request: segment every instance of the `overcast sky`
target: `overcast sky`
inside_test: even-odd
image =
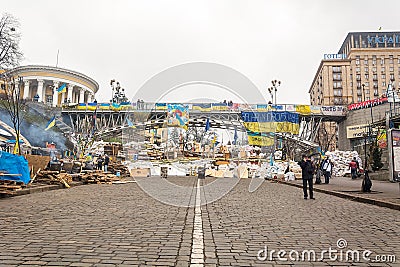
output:
[[[97,95],[98,101],[108,101],[110,97],[110,79],[117,79],[126,90],[128,97],[132,99],[136,91],[151,77],[168,68],[184,63],[200,61],[218,63],[231,67],[245,75],[259,88],[266,100],[270,100],[267,91],[272,79],[282,80],[277,99],[279,103],[309,103],[308,90],[324,53],[336,53],[349,31],[377,31],[380,26],[383,31],[399,31],[400,1],[344,0],[301,0],[251,1],[247,0],[171,1],[98,0],[94,1],[76,0],[61,1],[47,0],[16,0],[12,1],[0,0],[1,12],[7,12],[19,19],[21,26],[21,48],[25,57],[22,65],[34,64],[55,66],[57,53],[59,49],[59,67],[71,69],[85,74],[96,80],[101,87]],[[219,88],[192,85],[178,89],[163,98],[167,101],[187,101],[195,98],[236,99]]]

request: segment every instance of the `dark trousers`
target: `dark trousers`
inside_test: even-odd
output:
[[[310,198],[313,198],[313,179],[303,179],[303,188],[304,198],[307,198],[308,197],[307,190],[307,184],[308,182],[309,192]]]
[[[351,168],[351,173],[352,179],[356,179],[357,177],[357,169],[355,168]]]
[[[329,184],[329,181],[331,176],[331,172],[327,172],[327,170],[324,175],[325,179],[325,183],[328,184]]]

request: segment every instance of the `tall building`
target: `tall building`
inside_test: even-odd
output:
[[[399,85],[400,80],[400,32],[352,32],[347,35],[337,54],[325,54],[319,66],[309,90],[310,98],[311,105],[346,105],[365,101],[382,97],[386,92],[388,84],[397,80]],[[336,126],[331,123],[321,128],[321,139],[331,140],[331,144],[325,144],[332,151],[336,146],[336,138],[333,137],[336,132]],[[327,133],[330,136],[322,136]]]

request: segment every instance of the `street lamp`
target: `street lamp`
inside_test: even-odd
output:
[[[365,93],[365,84],[362,84],[362,89],[363,99],[364,103],[366,98]]]
[[[268,92],[270,93],[272,100],[272,102],[274,102],[275,107],[277,103],[276,95],[277,93],[277,88],[281,85],[281,81],[277,80],[272,80],[272,82],[271,80],[272,86],[268,88]],[[274,101],[275,98],[275,103]]]

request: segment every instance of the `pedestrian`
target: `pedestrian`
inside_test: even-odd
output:
[[[108,167],[110,159],[108,155],[106,154],[105,153],[104,164],[104,172],[107,172],[108,171]]]
[[[302,170],[303,189],[304,197],[305,201],[308,197],[307,190],[307,183],[308,185],[310,199],[315,199],[313,196],[313,178],[314,168],[313,164],[308,156],[304,155],[302,155],[302,159],[303,160],[298,163],[300,166]]]
[[[102,156],[99,156],[97,160],[97,168],[98,170],[102,170],[103,161]]]
[[[333,164],[329,158],[330,157],[327,157],[322,166],[325,179],[325,184],[329,184],[329,182],[331,175],[333,167]]]
[[[358,161],[357,163],[355,156],[352,161],[349,164],[349,166],[351,171],[351,175],[352,179],[356,179],[358,174],[357,175],[358,169],[358,165],[359,167]]]

